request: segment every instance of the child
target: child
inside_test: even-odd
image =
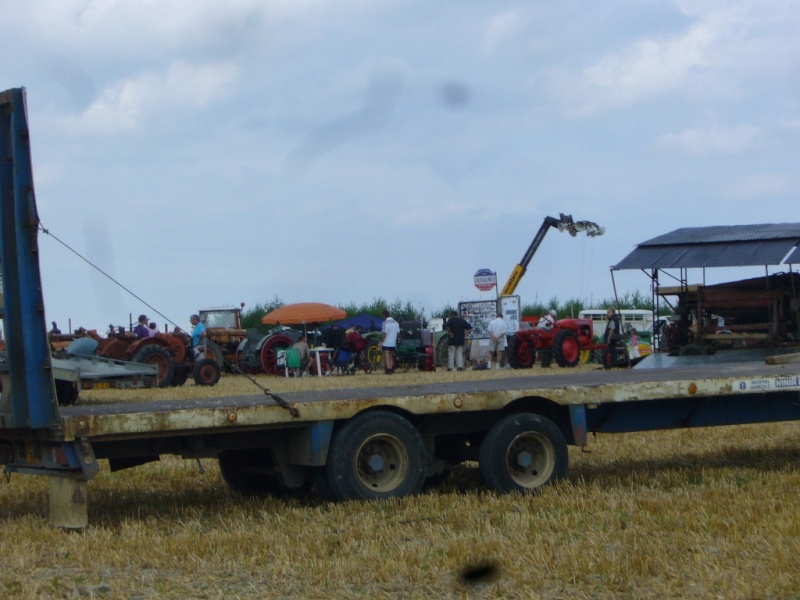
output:
[[[641,357],[639,352],[638,343],[638,336],[636,328],[632,328],[631,331],[629,343],[629,355],[631,359],[639,358]]]

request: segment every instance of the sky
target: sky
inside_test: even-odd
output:
[[[0,0],[0,89],[26,86],[37,206],[42,224],[51,234],[38,238],[46,315],[63,329],[124,324],[141,313],[188,328],[188,316],[201,308],[260,304],[273,300],[361,305],[378,298],[408,302],[429,314],[462,301],[491,299],[495,293],[476,290],[472,276],[481,268],[495,271],[501,288],[546,217],[565,213],[607,228],[600,238],[549,231],[516,291],[523,304],[578,298],[588,304],[636,289],[649,296],[649,279],[638,271],[610,272],[638,243],[681,227],[796,222],[800,179],[800,0],[629,0],[544,2],[307,0],[162,0]],[[706,281],[740,279],[741,270],[721,269],[705,273]],[[112,277],[112,282],[56,239]]]

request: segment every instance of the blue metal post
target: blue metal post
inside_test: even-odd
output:
[[[2,299],[0,303],[0,315],[4,322],[10,389],[4,390],[0,422],[11,428],[48,428],[60,423],[51,370],[49,348],[47,338],[38,254],[37,229],[39,224],[35,201],[25,91],[23,87],[0,92],[0,268],[2,272]]]

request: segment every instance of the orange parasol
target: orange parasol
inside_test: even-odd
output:
[[[262,317],[262,324],[299,324],[318,323],[325,322],[329,320],[337,320],[345,318],[347,315],[345,311],[333,306],[322,303],[296,303],[283,306],[274,310]]]

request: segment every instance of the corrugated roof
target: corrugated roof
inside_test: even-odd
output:
[[[634,250],[612,269],[617,270],[721,267],[775,265],[800,262],[800,247],[784,260],[788,253],[800,243],[800,223],[768,224],[745,226],[725,226],[682,228],[639,244]]]
[[[800,247],[798,247],[784,261],[785,264],[800,264]]]
[[[788,239],[800,240],[800,223],[783,223],[778,224],[741,225],[733,226],[716,226],[681,228],[641,243],[637,246],[692,244],[743,242],[750,241]]]

